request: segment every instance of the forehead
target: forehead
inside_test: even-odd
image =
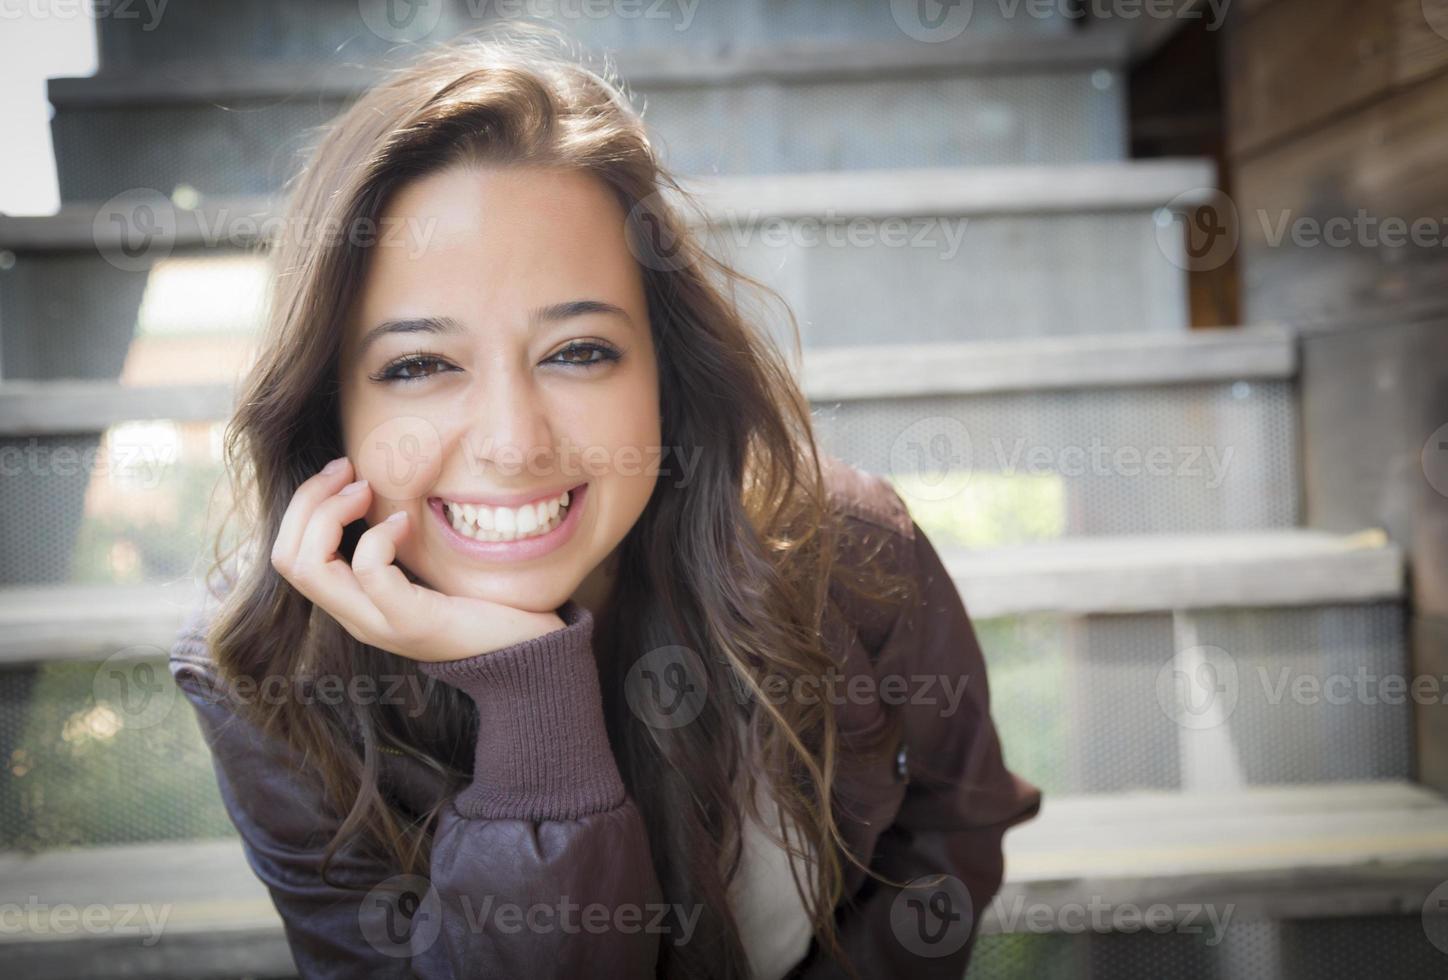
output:
[[[624,208],[601,179],[576,171],[542,168],[457,166],[411,181],[393,194],[379,224],[377,242],[370,250],[351,331],[363,330],[368,321],[396,315],[447,315],[467,322],[469,311],[485,307],[497,316],[587,294],[625,306],[641,297],[641,273],[627,243]]]

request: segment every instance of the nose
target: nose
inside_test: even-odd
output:
[[[555,450],[548,403],[529,373],[499,366],[494,370],[480,374],[470,386],[464,408],[467,423],[463,429],[470,476],[478,477],[490,474],[518,479],[520,485],[527,485],[528,477],[542,475],[531,471],[542,466],[551,466]]]

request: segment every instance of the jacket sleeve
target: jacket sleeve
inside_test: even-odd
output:
[[[442,808],[435,831],[428,876],[404,876],[353,850],[339,851],[328,873],[355,888],[333,887],[320,877],[321,855],[339,824],[314,781],[305,777],[305,762],[227,706],[199,665],[206,657],[196,633],[183,634],[171,656],[172,674],[195,708],[213,757],[222,798],[240,834],[248,862],[273,897],[302,977],[402,976],[433,978],[498,977],[649,976],[654,970],[661,930],[649,927],[660,898],[645,829],[633,801],[627,796],[608,742],[591,640],[592,616],[572,600],[559,610],[563,628],[501,650],[449,663],[421,665],[424,672],[467,693],[478,705],[480,720],[473,781]]]
[[[967,611],[952,579],[926,534],[912,520],[913,534],[904,546],[918,593],[888,631],[876,659],[876,678],[899,674],[910,680],[926,678],[965,692],[952,710],[948,698],[923,698],[903,701],[903,761],[908,778],[902,803],[893,822],[878,835],[869,867],[894,881],[921,882],[904,890],[863,875],[859,890],[836,911],[840,943],[860,977],[897,976],[958,980],[965,974],[982,914],[1000,887],[1004,871],[1002,843],[1005,830],[1036,815],[1042,798],[1038,788],[1007,770],[991,713],[984,658]],[[791,976],[807,980],[846,976],[815,944]]]

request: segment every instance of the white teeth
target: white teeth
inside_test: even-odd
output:
[[[494,541],[507,541],[544,534],[554,529],[565,515],[570,496],[567,490],[555,497],[517,508],[501,507],[444,501],[445,513],[451,525],[461,535],[479,540]]]
[[[523,535],[534,531],[538,526],[537,512],[533,507],[529,506],[516,511],[516,529],[519,534]]]
[[[505,508],[497,508],[494,513],[495,521],[495,529],[498,533],[506,535],[515,531],[518,523],[518,512]]]

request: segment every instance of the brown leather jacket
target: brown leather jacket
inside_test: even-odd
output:
[[[686,940],[686,926],[667,918],[640,814],[624,789],[607,737],[590,642],[592,617],[572,601],[561,610],[565,628],[516,646],[423,670],[473,696],[482,720],[472,784],[440,810],[428,879],[393,880],[396,890],[353,891],[324,884],[317,873],[323,849],[338,826],[301,760],[228,709],[204,643],[204,615],[194,615],[171,653],[171,672],[196,709],[213,756],[222,795],[255,872],[272,893],[299,969],[305,977],[654,977],[659,943]],[[844,753],[886,724],[886,695],[903,705],[902,737],[894,753],[843,759],[834,787],[842,833],[857,857],[894,881],[944,874],[931,885],[903,890],[882,885],[847,862],[846,899],[837,911],[842,945],[862,978],[961,978],[974,940],[973,922],[997,891],[1003,874],[1002,832],[1037,813],[1041,792],[1006,769],[991,716],[983,657],[964,605],[933,547],[888,482],[832,460],[828,467],[831,498],[870,533],[882,533],[919,586],[919,602],[885,622],[833,592],[825,632],[844,674],[879,696],[839,698],[837,711]],[[416,812],[425,812],[441,793],[436,776],[407,756],[384,756],[394,771],[383,774]],[[345,849],[333,863],[332,874],[368,890],[392,871]],[[789,976],[810,979],[845,975],[815,944]]]

